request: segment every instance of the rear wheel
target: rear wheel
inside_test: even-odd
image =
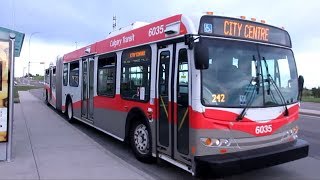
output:
[[[152,156],[152,150],[151,145],[152,147],[151,138],[151,133],[147,125],[144,123],[140,121],[135,121],[130,130],[130,143],[134,154],[138,160],[143,162],[150,163],[154,161],[154,159]]]
[[[73,113],[73,109],[72,102],[70,101],[68,101],[66,108],[67,108],[66,111],[67,118],[68,122],[73,123],[74,122]]]
[[[49,105],[48,96],[48,91],[46,91],[45,96],[45,102],[48,106]]]

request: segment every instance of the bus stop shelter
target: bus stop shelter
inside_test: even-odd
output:
[[[0,161],[3,160],[11,161],[12,141],[12,132],[13,110],[14,112],[13,105],[13,98],[14,66],[14,62],[15,57],[19,57],[21,51],[24,38],[24,34],[16,31],[1,27],[0,28]]]

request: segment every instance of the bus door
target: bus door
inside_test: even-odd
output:
[[[174,113],[175,111],[174,118],[175,123],[174,130],[174,137],[175,141],[174,146],[174,159],[178,160],[187,164],[191,165],[191,160],[189,150],[189,129],[190,131],[189,122],[189,104],[190,100],[189,87],[190,80],[189,79],[190,75],[189,75],[188,52],[187,46],[183,43],[176,44],[175,59],[175,69],[174,71],[175,75],[173,79],[174,83],[173,99],[174,101]]]
[[[157,93],[157,112],[158,117],[157,124],[157,142],[158,146],[157,149],[158,151],[171,157],[172,155],[172,146],[173,142],[172,135],[172,119],[173,121],[172,112],[172,105],[171,101],[172,97],[172,93],[171,88],[172,84],[171,82],[172,78],[173,54],[173,45],[169,45],[166,47],[158,50],[158,60]]]
[[[49,89],[50,87],[48,94],[49,92],[48,96],[49,95],[48,101],[51,102],[52,96],[52,90],[53,86],[52,88],[53,82],[52,78],[53,79],[52,75],[53,71],[53,69],[51,68],[49,68]]]
[[[188,60],[187,50],[183,42],[176,45],[168,45],[164,48],[158,50],[158,66],[157,89],[157,110],[158,114],[157,127],[157,137],[158,151],[175,159],[190,165],[191,163],[189,156],[189,109],[188,111],[189,103],[189,87]]]
[[[81,114],[82,118],[83,118],[90,121],[91,123],[93,120],[93,98],[94,92],[93,87],[94,81],[93,83],[94,77],[94,61],[93,57],[89,57],[82,60],[82,91],[81,95],[82,99],[81,108]]]

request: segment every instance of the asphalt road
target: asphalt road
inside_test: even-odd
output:
[[[309,157],[299,160],[276,166],[252,171],[241,174],[229,176],[222,179],[267,179],[317,179],[320,165],[320,130],[318,129],[320,126],[320,117],[302,115],[300,116],[299,125],[300,128],[299,137],[308,141],[310,144]],[[93,139],[108,150],[132,165],[146,172],[153,177],[157,179],[196,179],[190,174],[164,161],[159,160],[156,164],[145,164],[137,161],[131,152],[130,148],[125,144],[99,131],[80,122],[78,122],[72,125],[74,126]],[[31,90],[31,93],[40,99],[42,99],[42,90],[37,89],[35,90]]]

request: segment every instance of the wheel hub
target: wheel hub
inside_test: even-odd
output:
[[[149,146],[148,131],[145,125],[141,124],[137,126],[134,132],[134,141],[136,149],[142,154],[147,154],[149,151]]]

